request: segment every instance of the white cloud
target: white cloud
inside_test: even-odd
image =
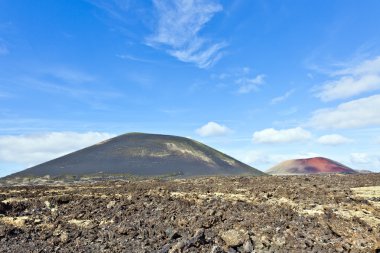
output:
[[[375,58],[370,60],[366,60],[356,66],[350,68],[346,68],[341,70],[336,71],[332,74],[337,75],[354,75],[356,76],[370,74],[380,74],[380,55]]]
[[[238,93],[242,93],[243,94],[252,92],[250,91],[255,91],[259,85],[264,83],[264,81],[265,75],[264,75],[260,74],[262,75],[258,75],[254,78],[251,78],[243,77],[236,80],[235,82],[240,86],[238,90]]]
[[[294,93],[294,89],[287,91],[284,95],[276,97],[271,100],[271,104],[277,104],[284,101],[288,98]]]
[[[262,152],[255,150],[251,150],[247,152],[246,152],[242,158],[242,160],[243,162],[251,165],[260,164],[267,164],[272,162],[272,158]]]
[[[166,47],[167,52],[181,61],[186,62],[195,63],[199,68],[208,68],[222,56],[221,49],[227,45],[223,42],[213,43],[206,39],[201,37],[199,33],[202,29],[212,18],[216,13],[222,11],[222,6],[213,0],[207,0],[203,1],[197,0],[175,0],[165,1],[153,0],[158,14],[158,21],[156,33],[147,39],[148,45],[155,47]]]
[[[253,135],[253,141],[257,143],[281,143],[294,142],[303,141],[311,138],[311,134],[307,131],[300,127],[296,127],[298,128],[294,128],[278,130],[272,128],[268,128],[260,131],[255,132]]]
[[[350,76],[344,76],[337,80],[331,81],[322,86],[321,91],[316,95],[323,101],[329,101],[344,98],[348,98],[360,94],[364,92],[376,90],[380,89],[380,75],[366,75],[357,78]]]
[[[266,153],[262,151],[256,150],[250,150],[248,151],[240,151],[238,157],[245,163],[249,164],[253,166],[257,166],[260,170],[265,171],[271,167],[279,163],[287,160],[294,159],[309,158],[322,156],[318,153],[310,152],[298,152],[286,154],[282,153]]]
[[[324,135],[318,138],[317,141],[318,143],[326,145],[335,145],[346,144],[352,142],[352,140],[341,135],[337,134],[331,134],[327,135]]]
[[[334,100],[339,99],[349,98],[366,92],[378,90],[380,89],[380,55],[374,59],[365,61],[353,67],[340,70],[336,71],[332,75],[337,77],[337,79],[327,81],[326,83],[317,89],[316,96],[323,101],[330,101]]]
[[[325,129],[328,128],[351,128],[380,125],[380,94],[375,95],[343,103],[339,105],[335,108],[321,109],[314,112],[308,124],[313,127]]]
[[[351,153],[350,156],[350,160],[353,165],[354,163],[355,168],[358,169],[363,169],[380,172],[379,171],[380,163],[380,156],[377,154],[372,154],[361,152],[357,152],[359,153]]]
[[[0,163],[13,163],[20,164],[26,167],[29,167],[50,160],[96,143],[114,137],[114,135],[108,133],[96,132],[79,133],[73,132],[50,132],[50,133],[31,135],[12,135],[0,136]]]
[[[366,153],[351,153],[350,155],[350,159],[352,163],[359,164],[367,164],[371,162],[371,160],[370,156]]]
[[[231,130],[227,127],[223,125],[221,125],[215,122],[208,122],[208,123],[197,129],[196,132],[199,135],[203,137],[225,135],[231,132]]]

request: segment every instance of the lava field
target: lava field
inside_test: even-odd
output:
[[[171,180],[157,179],[130,181],[125,180],[53,185],[0,186],[0,252],[174,252],[205,252],[209,253],[228,252],[380,252],[380,174],[359,174],[352,175],[274,176],[250,177],[209,177]]]

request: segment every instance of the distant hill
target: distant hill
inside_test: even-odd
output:
[[[182,137],[166,135],[137,133],[132,133],[119,136],[41,164],[11,175],[6,178],[30,176],[40,176],[83,175],[99,173],[110,174],[128,174],[140,176],[181,175],[185,177],[191,176],[208,175],[237,175],[241,174],[260,175],[266,174],[197,141]]]
[[[359,173],[364,174],[368,174],[375,173],[375,172],[368,170],[355,170]]]
[[[280,174],[284,175],[291,174],[308,174],[331,173],[336,173],[353,174],[358,172],[342,164],[332,160],[322,157],[314,157],[316,158],[300,159],[288,160],[281,163],[271,168],[266,172],[269,174]]]

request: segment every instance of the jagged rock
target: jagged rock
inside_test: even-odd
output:
[[[44,203],[46,207],[46,208],[50,209],[51,208],[51,204],[50,201],[45,201]]]
[[[181,236],[178,232],[177,230],[171,228],[167,228],[169,229],[166,229],[165,233],[167,237],[167,238],[172,239],[177,239],[181,237]]]
[[[107,205],[106,207],[109,209],[114,207],[116,205],[116,201],[110,201]]]
[[[244,231],[232,229],[221,233],[220,235],[223,240],[226,244],[228,246],[233,247],[242,245],[244,242],[244,241],[248,239],[248,236],[246,232]]]
[[[221,247],[217,245],[214,245],[211,250],[210,253],[222,253],[223,251]]]
[[[4,237],[5,235],[6,237],[7,232],[6,227],[2,225],[0,225],[0,238]]]
[[[181,240],[181,241],[175,244],[169,251],[169,253],[178,253],[182,252],[183,248],[188,244],[185,240]]]
[[[248,253],[252,252],[254,249],[254,247],[251,241],[252,240],[247,240],[243,245],[243,252]]]
[[[60,239],[62,243],[64,243],[68,242],[69,238],[69,236],[67,232],[62,232],[60,236]]]
[[[238,253],[238,251],[237,251],[233,248],[228,248],[227,253]]]
[[[4,203],[0,201],[0,214],[5,214],[7,210],[8,210],[12,207],[8,204],[6,203]]]
[[[123,235],[129,234],[128,233],[129,229],[127,225],[121,224],[117,229],[117,233]]]
[[[158,251],[156,252],[158,253],[168,253],[170,249],[170,244],[166,244]]]

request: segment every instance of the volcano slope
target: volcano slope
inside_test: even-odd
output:
[[[201,252],[209,253],[236,252],[376,252],[380,249],[380,174],[337,175],[279,176],[247,177],[211,177],[168,180],[118,181],[42,186],[26,186],[0,187],[0,252],[132,252],[146,253]]]
[[[100,174],[105,175],[117,175],[124,174],[149,177],[149,176],[178,175],[186,177],[190,176],[211,175],[237,175],[241,174],[260,175],[264,175],[264,173],[251,167],[199,142],[187,138],[167,135],[135,133],[131,133],[119,136],[89,147],[19,172],[7,177],[8,178],[33,176],[38,177],[48,175],[53,177],[67,175],[79,176]]]
[[[313,157],[315,158],[300,159],[288,160],[281,163],[271,168],[267,172],[268,174],[279,175],[304,174],[313,174],[328,173],[332,174],[336,173],[349,174],[354,174],[358,173],[358,172],[342,164],[324,157]]]

